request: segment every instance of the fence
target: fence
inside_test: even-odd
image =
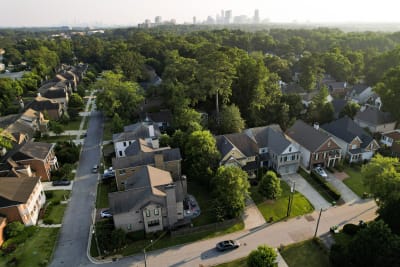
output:
[[[240,222],[242,220],[238,218],[234,218],[236,219],[225,220],[225,221],[201,226],[188,228],[180,229],[171,231],[171,237],[181,236],[184,235],[194,233],[199,233],[207,231],[214,230],[214,231],[222,229]]]

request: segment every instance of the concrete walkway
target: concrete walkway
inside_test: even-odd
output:
[[[338,190],[341,195],[341,198],[347,203],[348,203],[361,200],[359,199],[361,198],[357,195],[350,189],[340,180],[333,175],[332,173],[328,172],[327,171],[328,177],[327,181],[335,188]]]
[[[295,190],[299,192],[305,196],[310,202],[314,207],[315,210],[326,209],[332,206],[331,205],[331,204],[324,199],[304,178],[300,175],[296,173],[296,174],[283,175],[281,179],[288,183],[289,186],[292,186],[293,182],[295,182]]]
[[[71,184],[66,186],[54,186],[53,187],[52,182],[42,182],[44,192],[45,191],[62,190],[72,190],[73,184],[75,182],[71,181]]]
[[[244,212],[242,216],[245,226],[244,230],[245,229],[248,230],[256,228],[265,224],[266,222],[263,216],[252,199],[250,197],[246,199],[246,206]]]

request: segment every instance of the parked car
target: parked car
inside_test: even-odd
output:
[[[98,167],[99,169],[98,165],[94,165],[92,169],[92,173],[97,173],[98,171]]]
[[[113,216],[110,211],[111,210],[106,209],[108,210],[105,210],[101,211],[100,216],[101,214],[101,218],[109,218]]]
[[[241,244],[237,241],[233,240],[224,240],[226,241],[222,241],[216,244],[216,249],[219,251],[223,251],[235,249],[239,247],[240,245]]]
[[[60,180],[56,180],[52,182],[52,185],[55,186],[67,186],[71,184],[71,181],[70,181],[66,179],[62,179]]]
[[[324,169],[323,168],[318,166],[319,167],[314,168],[314,170],[317,174],[326,179],[328,178],[328,176]]]

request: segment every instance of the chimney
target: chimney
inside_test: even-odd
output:
[[[316,130],[319,130],[319,123],[315,122],[314,125],[313,125]]]
[[[155,167],[160,169],[164,169],[164,163],[163,154],[161,153],[158,153],[154,154]]]
[[[41,97],[41,93],[37,93],[37,96],[40,97]]]

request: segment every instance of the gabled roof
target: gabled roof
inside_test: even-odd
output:
[[[24,177],[18,178],[14,178],[0,177],[0,207],[6,207],[19,204],[26,203],[32,193],[33,190],[41,178],[36,177],[22,178]]]
[[[154,158],[156,153],[163,155],[164,162],[176,161],[181,159],[180,148],[172,148],[174,149],[169,149],[153,152],[140,152],[136,155],[127,157],[115,158],[112,159],[112,164],[115,169],[120,169],[139,166],[150,165],[155,164],[155,160]]]
[[[139,204],[147,203],[151,199],[164,198],[167,195],[164,191],[164,187],[173,183],[171,175],[169,172],[149,166],[143,166],[125,181],[126,190],[121,192],[109,193],[110,207],[114,214],[119,213],[127,212]],[[158,203],[162,204],[163,200],[159,199]],[[151,198],[151,196],[157,197],[155,198]]]
[[[150,124],[142,122],[141,122],[133,124],[124,127],[124,132],[120,133],[113,134],[113,142],[119,142],[123,141],[134,140],[140,138],[147,138],[151,137],[150,132],[152,127],[153,129],[154,136],[158,137],[161,136],[160,130],[159,129],[157,125]]]
[[[342,110],[343,110],[347,103],[347,101],[343,99],[333,99],[331,103],[332,103],[334,110],[334,112],[339,114]]]
[[[31,159],[45,159],[46,157],[52,149],[54,145],[50,143],[36,142],[26,142],[12,157],[12,159],[16,161]]]
[[[170,110],[162,110],[158,112],[148,113],[147,113],[145,117],[145,121],[147,119],[150,121],[158,123],[161,122],[171,124],[172,122],[172,114]]]
[[[358,111],[354,119],[357,120],[369,123],[375,125],[379,125],[387,123],[391,123],[395,122],[395,120],[389,112],[383,112],[376,108],[367,106],[364,111]]]
[[[248,129],[245,131],[249,136],[255,140],[259,148],[267,147],[276,153],[280,154],[292,143],[283,135],[282,131],[278,125],[270,125],[272,126],[257,127]]]
[[[307,149],[312,152],[316,150],[324,143],[330,138],[328,134],[322,132],[307,124],[301,120],[297,120],[292,127],[289,128],[286,132],[287,136],[288,136],[296,142]]]
[[[48,110],[56,109],[59,110],[60,106],[60,105],[56,100],[52,100],[41,96],[37,96],[34,100],[29,106],[29,108],[31,108],[37,111],[41,111]]]
[[[57,87],[55,88],[51,88],[47,90],[47,91],[43,93],[43,96],[50,99],[59,98],[65,98],[67,94],[67,93],[64,88],[61,88]]]
[[[258,152],[258,147],[254,140],[253,140],[248,136],[244,133],[235,133],[233,134],[228,134],[224,135],[221,137],[216,136],[216,141],[218,150],[220,151],[222,156],[226,155],[231,149],[236,148],[244,155],[247,157],[255,156]]]
[[[357,136],[362,142],[361,147],[364,148],[371,143],[373,139],[364,129],[359,126],[352,120],[346,116],[339,119],[323,125],[320,127],[335,136],[343,140],[347,143],[352,142]]]
[[[369,87],[371,86],[364,84],[357,84],[352,87],[352,91],[353,91],[358,95],[360,94]]]

